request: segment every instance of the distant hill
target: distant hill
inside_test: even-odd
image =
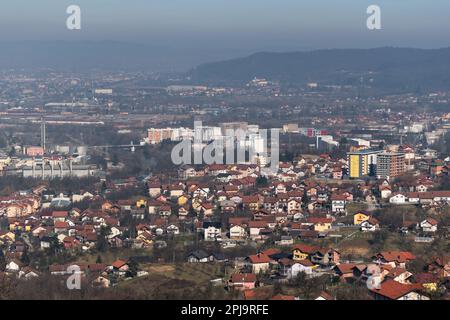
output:
[[[177,71],[185,72],[194,66],[207,61],[214,61],[230,57],[242,55],[242,52],[237,55],[232,52],[224,52],[215,48],[208,50],[199,50],[195,48],[181,48],[113,41],[23,41],[19,42],[2,42],[0,48],[0,69],[8,69],[17,68],[32,69],[49,68],[61,70],[91,71],[97,69],[114,71],[121,70],[164,71],[164,72]]]
[[[327,84],[355,84],[364,81],[375,87],[386,88],[395,88],[403,90],[414,90],[418,88],[429,89],[450,88],[450,48],[428,50],[424,49],[397,48],[386,47],[371,49],[336,49],[301,52],[276,53],[272,52],[265,52],[257,53],[247,57],[213,63],[203,64],[190,71],[189,75],[194,82],[224,84],[232,82],[243,83],[248,81],[255,77],[262,77],[271,80],[277,80],[283,83],[297,84],[315,81]]]

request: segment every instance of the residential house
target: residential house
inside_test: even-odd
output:
[[[335,194],[337,195],[332,195],[331,197],[332,213],[338,214],[347,212],[346,211],[346,209],[347,197],[344,195],[339,195]]]
[[[379,288],[375,288],[369,289],[371,293],[375,300],[430,300],[430,298],[422,294],[423,288],[420,284],[403,284],[399,282],[390,279],[381,283]]]
[[[221,238],[221,231],[222,233],[221,227],[221,223],[219,222],[211,222],[205,221],[202,226],[203,232],[204,237],[205,241],[215,241]]]
[[[246,229],[244,226],[238,225],[232,225],[234,226],[230,227],[230,231],[229,233],[230,239],[235,240],[241,240],[246,238],[247,234]]]
[[[308,245],[304,244],[297,244],[293,246],[292,251],[292,257],[294,261],[300,261],[308,259],[314,252],[318,250],[318,247]]]
[[[294,279],[302,272],[304,272],[307,276],[311,276],[314,272],[315,266],[311,261],[307,260],[300,260],[296,261],[288,259],[283,259],[279,261],[282,272],[283,270],[283,275],[284,275],[289,279]]]
[[[204,251],[202,250],[197,250],[190,253],[187,258],[187,261],[191,263],[205,263],[210,261],[210,255]]]
[[[236,273],[231,276],[231,278],[229,281],[228,286],[233,289],[238,290],[254,289],[256,285],[257,279],[256,274],[250,273]]]
[[[319,232],[326,232],[331,230],[332,226],[332,221],[334,221],[330,218],[315,217],[311,217],[306,219],[306,223],[308,224],[312,224],[313,226],[314,231]]]
[[[361,225],[362,222],[370,219],[371,215],[368,212],[364,211],[357,211],[353,216],[354,225]]]
[[[397,205],[401,204],[405,204],[406,202],[406,196],[404,194],[398,193],[389,198],[389,202],[392,204],[397,204]]]
[[[438,221],[432,218],[428,218],[420,222],[418,226],[420,230],[424,231],[422,232],[432,233],[436,232],[438,228]]]
[[[108,267],[109,271],[122,277],[123,275],[124,277],[129,269],[129,266],[127,262],[119,259],[115,261]]]
[[[395,268],[396,267],[398,267],[405,268],[407,263],[411,261],[416,259],[416,258],[411,252],[403,251],[385,251],[379,253],[373,257],[373,262],[379,264],[386,264],[390,265]]]
[[[370,219],[364,221],[360,224],[361,228],[361,231],[366,232],[372,232],[376,231],[380,229],[379,222],[378,220],[372,217],[368,218]]]
[[[247,257],[247,260],[249,264],[250,264],[252,269],[252,273],[256,274],[263,273],[267,272],[269,270],[271,258],[267,255],[262,253],[258,253],[258,254]]]
[[[320,248],[313,253],[310,258],[311,262],[315,263],[320,265],[327,266],[335,265],[340,263],[340,253],[336,250],[332,248],[328,249],[329,248]]]
[[[408,284],[412,282],[410,280],[413,275],[412,273],[405,269],[403,268],[397,267],[392,269],[391,269],[388,274],[385,275],[384,280],[391,279],[398,282],[404,284]]]

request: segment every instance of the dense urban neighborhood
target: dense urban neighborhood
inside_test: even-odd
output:
[[[95,80],[102,87],[91,91],[92,82],[52,74],[45,76],[19,74],[15,77],[3,75],[1,81],[8,90],[1,91],[0,120],[0,298],[9,299],[102,299],[184,299],[295,300],[440,300],[449,298],[450,154],[450,135],[449,92],[389,95],[376,99],[359,97],[343,99],[362,88],[322,86],[314,82],[297,89],[287,89],[269,80],[256,78],[241,87],[221,87],[172,85],[165,88],[145,87],[144,83],[155,81],[138,74],[109,74]],[[173,163],[173,150],[184,141],[199,143],[201,151],[212,141],[226,138],[236,144],[243,143],[251,158],[229,163],[218,157],[214,163],[195,162]],[[273,167],[275,150],[263,133],[264,129],[279,131],[279,162]],[[229,135],[229,129],[244,131],[244,141]],[[69,95],[79,102],[51,102]],[[202,121],[198,140],[194,121]],[[255,109],[262,100],[271,101]],[[406,105],[417,112],[405,112]]]

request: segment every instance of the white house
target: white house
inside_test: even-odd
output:
[[[431,218],[427,218],[419,223],[419,228],[424,232],[436,232],[438,227],[438,223],[435,219]]]
[[[393,196],[389,199],[389,202],[392,204],[405,204],[406,202],[406,196],[402,194],[397,194]]]
[[[419,204],[420,202],[420,197],[412,194],[408,194],[408,203],[413,204]]]
[[[381,188],[381,198],[383,199],[387,199],[391,196],[392,192],[391,188],[389,186],[385,186]]]
[[[304,261],[299,261],[293,264],[287,274],[287,278],[290,279],[296,278],[300,272],[304,272],[306,275],[311,276],[313,273],[314,268],[314,264],[312,263],[308,260],[302,260]]]
[[[234,226],[230,228],[230,239],[244,239],[246,236],[246,229],[243,227],[239,225],[234,225]]]
[[[361,231],[366,232],[371,232],[375,231],[379,229],[379,221],[372,217],[367,220],[363,221],[360,225],[361,227]]]
[[[30,279],[39,277],[39,274],[37,272],[30,268],[27,267],[25,268],[19,272],[18,276],[19,278]]]
[[[7,264],[5,270],[8,273],[15,273],[20,271],[20,263],[16,261],[13,260],[8,263]]]
[[[204,239],[207,241],[216,241],[221,235],[221,224],[217,222],[204,222],[203,225]]]
[[[345,212],[347,198],[343,195],[335,195],[331,197],[332,207],[332,212],[335,213],[341,213]]]
[[[169,224],[171,225],[167,226],[166,231],[169,235],[170,234],[178,235],[180,231],[179,232],[179,227],[173,224]]]

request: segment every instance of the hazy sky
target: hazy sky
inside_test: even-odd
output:
[[[133,42],[150,43],[161,46],[205,48],[211,46],[230,49],[243,48],[250,50],[281,50],[348,47],[406,46],[427,48],[450,46],[450,0],[240,0],[40,0],[0,0],[0,41],[31,40],[113,40]],[[82,30],[70,31],[65,28],[66,8],[72,4],[80,5],[82,12]],[[380,5],[382,12],[382,30],[370,31],[366,29],[367,7],[372,4]]]

